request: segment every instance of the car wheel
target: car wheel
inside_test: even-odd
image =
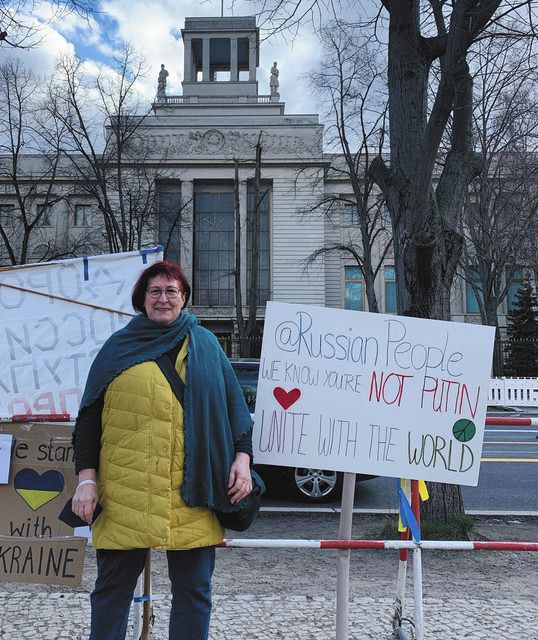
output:
[[[339,472],[329,470],[308,468],[290,468],[289,473],[291,486],[297,496],[302,500],[313,503],[317,503],[332,500],[340,497],[342,491],[343,479],[343,474]]]

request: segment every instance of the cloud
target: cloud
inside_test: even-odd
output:
[[[313,103],[312,94],[305,74],[311,71],[314,66],[319,63],[320,49],[319,43],[315,34],[309,27],[304,26],[292,42],[287,41],[283,35],[276,35],[268,40],[262,40],[260,48],[260,66],[258,70],[259,93],[269,93],[269,81],[270,71],[273,61],[277,61],[280,73],[279,78],[279,89],[281,100],[286,102],[286,111],[290,113],[299,114],[303,113],[308,114],[317,113],[317,105]]]
[[[178,0],[161,0],[151,3],[146,0],[101,0],[96,13],[86,19],[76,14],[58,13],[50,2],[38,4],[31,19],[42,24],[43,40],[39,46],[27,52],[21,51],[15,53],[38,73],[48,75],[52,73],[55,58],[61,53],[76,53],[90,62],[112,66],[112,58],[121,41],[129,41],[151,67],[145,79],[137,87],[149,104],[155,96],[160,65],[164,63],[169,73],[166,92],[170,95],[181,95],[183,74],[183,45],[180,32],[186,17],[198,16],[213,17],[220,15],[220,2],[202,3],[198,0],[185,0],[180,5],[182,15],[178,14]],[[319,44],[311,27],[307,25],[302,27],[291,41],[279,34],[262,40],[260,48],[260,64],[257,73],[260,94],[268,95],[270,70],[274,60],[278,61],[280,72],[280,94],[288,113],[316,113],[319,109],[314,102],[304,75],[314,65],[319,63]],[[244,1],[234,4],[234,15],[252,15],[252,4]]]
[[[155,96],[159,66],[164,63],[169,73],[166,92],[170,95],[181,95],[183,74],[183,44],[180,38],[180,30],[184,25],[185,17],[201,16],[214,17],[220,15],[220,3],[201,3],[197,0],[188,0],[180,4],[183,15],[178,15],[178,1],[164,0],[158,3],[148,3],[144,0],[131,0],[128,4],[122,0],[104,0],[100,9],[116,21],[118,37],[132,43],[144,56],[152,68],[151,75],[145,83],[146,94]],[[269,83],[270,69],[275,59],[279,62],[281,99],[287,103],[287,109],[290,113],[315,112],[306,81],[301,75],[318,61],[319,47],[316,37],[311,28],[304,26],[292,42],[287,42],[283,36],[275,36],[267,40],[262,40],[260,50],[260,65],[257,73],[260,94],[269,94]],[[235,15],[252,15],[252,5],[245,1],[234,6]]]
[[[18,58],[29,68],[33,70],[36,75],[47,77],[51,76],[54,69],[56,59],[59,55],[66,54],[74,55],[75,49],[74,44],[67,39],[50,25],[45,22],[35,15],[31,16],[22,15],[20,19],[39,27],[39,44],[28,50],[18,49],[9,50],[9,54],[13,57]]]
[[[177,3],[166,1],[152,4],[139,0],[132,0],[128,4],[121,0],[105,0],[100,7],[108,16],[116,21],[117,35],[119,39],[130,42],[143,56],[151,66],[151,77],[146,82],[150,94],[154,97],[156,90],[157,78],[160,65],[164,63],[170,74],[167,87],[168,93],[177,95],[181,93],[181,86],[183,62],[183,50],[182,43],[177,38],[178,31],[183,25],[183,20],[177,16]],[[188,8],[189,3],[182,3],[182,9]]]

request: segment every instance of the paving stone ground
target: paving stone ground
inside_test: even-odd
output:
[[[209,640],[333,640],[335,636],[336,551],[302,550],[219,549],[213,584],[215,602]],[[425,640],[538,640],[538,553],[492,552],[432,552],[423,552],[423,571]],[[95,577],[94,550],[87,549],[83,584],[77,588],[11,583],[0,583],[0,640],[86,640],[89,620],[89,596]],[[349,640],[393,640],[391,621],[395,606],[394,596],[398,564],[397,552],[389,551],[360,551],[351,553]],[[236,537],[329,539],[337,536],[338,516],[262,514],[251,531]],[[477,535],[480,539],[537,541],[538,537],[538,519],[485,518],[478,521]],[[155,621],[151,636],[153,640],[167,640],[169,596],[165,553],[152,553],[153,602]],[[368,538],[380,531],[384,523],[381,517],[355,518],[353,538]],[[412,567],[410,562],[404,617],[413,620]],[[403,628],[411,639],[411,624],[405,621]]]
[[[215,596],[210,640],[328,640],[334,637],[335,601],[332,596],[306,597],[256,596],[251,593],[235,596]],[[528,598],[517,602],[501,599],[453,598],[442,599],[424,598],[425,638],[437,640],[537,640],[538,605]],[[87,621],[89,616],[88,597],[80,593],[47,593],[37,594],[21,591],[0,595],[1,627],[0,640],[55,639],[83,640],[87,638]],[[350,640],[393,640],[391,621],[394,605],[393,598],[373,598],[363,597],[350,600]],[[155,624],[152,631],[152,638],[163,640],[167,638],[168,597],[156,595],[154,601]],[[412,617],[413,600],[406,600],[407,613]],[[411,638],[411,626],[404,622],[404,629]]]

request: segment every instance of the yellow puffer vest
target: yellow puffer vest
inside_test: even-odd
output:
[[[98,482],[99,494],[104,510],[93,526],[92,535],[93,547],[103,549],[153,548],[171,550],[187,549],[218,544],[225,533],[210,509],[187,506],[179,494],[183,479],[184,444],[183,409],[155,361],[134,365],[114,379],[107,388],[102,418],[102,432]],[[187,338],[177,358],[176,368],[184,381],[186,369]]]

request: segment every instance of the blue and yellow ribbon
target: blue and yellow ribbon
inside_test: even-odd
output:
[[[410,528],[413,538],[416,542],[420,542],[421,539],[420,526],[412,510],[410,502],[410,481],[403,479],[395,479],[396,483],[399,505],[400,516],[398,526],[398,532],[406,532],[408,527]],[[426,484],[422,479],[418,483],[419,494],[422,501],[428,500],[429,496]]]

